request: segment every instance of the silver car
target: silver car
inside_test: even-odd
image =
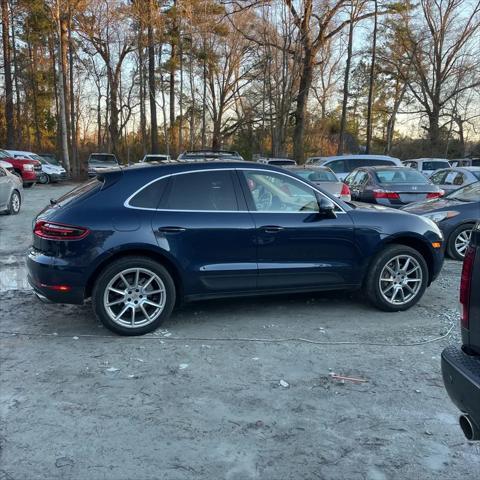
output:
[[[18,177],[15,173],[12,173],[13,168],[11,164],[4,161],[0,161],[0,211],[5,211],[9,214],[18,214],[20,210],[23,199],[23,192],[22,179]]]
[[[447,193],[451,192],[465,186],[480,180],[480,167],[459,167],[455,168],[449,168],[438,170],[431,175],[430,178],[431,182],[443,189]]]
[[[314,184],[325,191],[345,201],[351,201],[351,193],[349,187],[338,178],[330,168],[321,166],[313,166],[309,165],[305,166],[292,166],[288,165],[283,167],[294,173],[302,178],[307,180]]]

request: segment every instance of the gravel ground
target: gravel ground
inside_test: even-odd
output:
[[[365,306],[360,295],[316,294],[204,302],[183,306],[156,334],[134,338],[116,337],[97,323],[89,306],[40,305],[24,283],[23,254],[30,241],[32,216],[49,200],[70,187],[54,185],[27,190],[22,213],[16,217],[0,216],[0,480],[61,479],[115,480],[198,479],[303,479],[373,480],[394,479],[447,480],[477,478],[480,465],[480,448],[465,441],[457,424],[458,413],[443,389],[440,370],[440,352],[447,343],[458,341],[457,302],[460,263],[447,260],[443,272],[418,305],[405,313],[386,314]],[[365,380],[361,383],[335,380],[333,373]]]

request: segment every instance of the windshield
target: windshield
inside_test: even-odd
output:
[[[149,162],[158,161],[163,161],[168,160],[168,156],[166,155],[148,155],[145,157],[145,161]]]
[[[449,168],[450,166],[449,162],[447,161],[424,161],[422,167],[423,170],[435,170],[443,168]]]
[[[327,170],[318,170],[305,168],[301,170],[294,170],[295,173],[303,178],[312,182],[337,182],[338,180],[335,175]]]
[[[294,165],[295,163],[295,161],[286,159],[284,160],[270,160],[267,162],[271,165],[275,165],[279,166],[284,165]]]
[[[459,189],[445,196],[449,198],[449,199],[462,201],[467,202],[480,201],[480,182],[476,182],[465,187]]]
[[[118,165],[118,163],[114,155],[106,154],[92,154],[89,159],[89,163],[94,164],[105,164]]]
[[[379,183],[382,184],[388,183],[411,184],[426,184],[430,183],[424,175],[417,171],[407,168],[400,168],[398,169],[394,169],[376,170],[375,174]]]

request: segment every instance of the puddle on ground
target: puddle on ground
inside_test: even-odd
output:
[[[1,266],[0,275],[0,292],[11,290],[30,290],[31,288],[27,280],[27,272],[25,266],[12,266],[5,268]]]

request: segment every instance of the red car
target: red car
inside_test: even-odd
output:
[[[0,150],[0,160],[6,161],[12,165],[16,174],[22,178],[24,188],[29,188],[35,184],[42,171],[42,167],[40,161],[24,158],[15,158],[11,156],[4,150]]]

